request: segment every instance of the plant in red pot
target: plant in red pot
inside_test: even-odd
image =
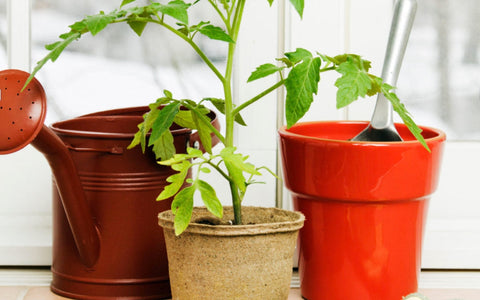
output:
[[[190,3],[180,0],[164,3],[154,2],[144,6],[131,6],[132,0],[124,0],[119,8],[109,13],[101,12],[73,24],[70,31],[60,36],[61,40],[46,47],[50,52],[36,67],[32,76],[49,60],[54,61],[68,45],[87,33],[96,34],[111,24],[126,23],[140,36],[146,26],[158,25],[186,42],[215,75],[224,92],[223,98],[178,99],[168,90],[156,101],[149,105],[150,111],[144,115],[130,148],[137,146],[144,150],[151,147],[159,158],[159,164],[171,167],[176,173],[166,178],[169,183],[158,196],[157,200],[173,199],[170,211],[159,214],[159,223],[164,229],[169,262],[169,272],[173,299],[284,299],[288,297],[292,266],[292,258],[299,229],[303,226],[304,216],[300,213],[271,208],[242,207],[242,201],[249,186],[257,182],[255,178],[268,169],[248,163],[248,156],[238,152],[234,140],[234,131],[245,124],[241,115],[268,94],[283,86],[287,89],[286,116],[290,127],[299,120],[308,109],[317,91],[321,72],[337,71],[341,75],[336,84],[339,89],[338,100],[340,106],[346,106],[360,97],[382,93],[390,100],[413,134],[421,142],[410,142],[423,150],[422,155],[429,155],[428,151],[422,148],[428,144],[394,93],[392,87],[380,78],[369,73],[370,63],[358,55],[346,54],[335,56],[316,54],[301,48],[287,53],[275,63],[263,64],[253,71],[247,81],[254,81],[272,75],[278,76],[278,81],[250,99],[233,99],[232,86],[235,52],[246,0],[208,0],[209,5],[218,16],[221,24],[215,25],[209,20],[190,25],[188,15],[198,1]],[[188,147],[186,153],[175,153],[169,128],[173,123],[196,130],[206,152]],[[214,40],[228,44],[226,68],[221,71],[196,42],[197,35],[204,35]],[[230,195],[220,195],[231,199],[232,206],[224,209],[216,192],[203,176],[213,171],[218,173],[230,190]],[[226,125],[223,132],[211,124],[204,103],[212,103],[224,116]],[[289,0],[301,16],[304,8],[304,0]],[[217,151],[212,150],[212,135],[223,147]],[[205,207],[194,207],[195,194],[199,195]],[[306,169],[310,167],[299,160],[299,165]],[[348,189],[348,184],[338,189]],[[272,5],[273,0],[265,1]]]

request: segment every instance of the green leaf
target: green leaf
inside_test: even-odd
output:
[[[266,0],[268,1],[270,6],[273,4],[273,0]]]
[[[127,21],[127,23],[134,32],[139,36],[141,36],[147,24],[147,22],[141,21],[137,21],[133,20],[131,21]]]
[[[193,199],[195,190],[195,186],[190,186],[183,189],[177,193],[171,205],[171,210],[175,216],[174,221],[174,225],[175,233],[178,237],[188,226],[192,216],[193,208],[193,203],[194,203]]]
[[[207,101],[211,102],[220,113],[225,114],[225,100],[217,98],[204,98],[203,101]],[[246,124],[240,113],[236,114],[234,120],[239,124],[243,126],[246,126]]]
[[[361,56],[354,54],[341,54],[343,55],[338,55],[334,57],[323,56],[323,58],[325,58],[337,65],[339,65],[345,62],[349,61],[357,65],[358,68],[363,69],[367,72],[370,70],[371,66],[371,62],[367,60],[362,59]]]
[[[137,0],[123,0],[120,6],[121,7],[122,7],[126,5],[135,1]]]
[[[223,216],[223,208],[217,196],[215,191],[211,185],[206,182],[201,180],[197,180],[196,182],[196,186],[199,191],[200,191],[203,202],[209,211],[217,217],[220,218],[224,217]]]
[[[171,1],[167,4],[166,5],[158,3],[153,3],[149,6],[159,12],[170,16],[183,23],[184,24],[188,24],[188,13],[187,9],[191,6],[190,5],[181,0],[173,0],[175,1]]]
[[[174,139],[172,134],[169,130],[165,130],[161,136],[155,142],[152,149],[156,156],[156,159],[166,160],[172,158],[176,151],[174,144]]]
[[[285,55],[291,63],[295,64],[301,61],[302,61],[314,58],[313,57],[312,53],[305,49],[301,48],[297,48],[296,51],[292,52],[289,52],[285,53]]]
[[[314,58],[304,58],[302,62],[294,66],[290,72],[286,80],[285,85],[287,93],[286,98],[285,112],[288,127],[293,126],[309,109],[313,100],[313,94],[316,94],[318,90],[318,85],[320,78],[319,72],[321,61],[319,57]]]
[[[46,49],[50,51],[44,58],[38,61],[34,69],[30,75],[27,79],[23,87],[22,88],[22,92],[33,79],[40,69],[50,60],[53,62],[57,60],[57,59],[64,49],[74,41],[81,37],[81,33],[73,32],[67,35],[64,35],[65,39],[46,46]]]
[[[153,145],[163,134],[167,129],[168,131],[172,124],[176,114],[179,110],[180,104],[177,102],[172,102],[161,109],[156,115],[155,119],[153,123],[152,130],[149,142],[149,146]]]
[[[179,110],[174,119],[174,122],[180,126],[183,127],[192,129],[196,129],[196,125],[194,121],[192,116],[192,112],[188,110]]]
[[[255,175],[261,175],[255,167],[255,166],[249,163],[245,162],[246,158],[242,154],[238,153],[234,153],[237,148],[231,147],[227,147],[221,150],[220,155],[223,160],[231,178],[243,193],[246,189],[245,178],[242,173],[245,172]]]
[[[250,82],[268,76],[284,69],[284,67],[279,67],[275,65],[268,63],[267,63],[260,66],[253,72],[251,74],[247,81],[248,82]]]
[[[300,17],[303,17],[304,5],[304,0],[290,0],[291,3],[294,7],[298,13]]]
[[[180,189],[183,185],[186,178],[188,174],[188,171],[191,166],[190,160],[183,160],[183,161],[174,165],[176,167],[173,169],[180,172],[170,176],[165,181],[170,182],[159,195],[157,198],[157,201],[168,199],[175,195]]]
[[[146,136],[145,138],[143,127],[144,129],[144,124],[143,122],[139,124],[138,127],[139,130],[136,132],[132,141],[127,147],[127,149],[131,149],[140,144],[141,144],[142,149],[142,153],[144,153],[145,152],[146,144],[144,141],[142,144],[142,140],[145,140]]]
[[[232,39],[222,28],[214,26],[215,25],[206,25],[198,28],[198,31],[211,39],[223,41],[230,43],[235,43]]]
[[[385,83],[382,86],[382,92],[388,100],[392,103],[393,109],[401,118],[403,122],[418,141],[430,152],[430,150],[426,142],[421,133],[422,131],[416,124],[412,119],[410,114],[405,107],[400,101],[396,94],[391,91],[393,87]]]
[[[368,73],[351,59],[348,60],[340,64],[336,70],[343,75],[334,83],[338,87],[337,96],[337,108],[341,108],[346,106],[356,100],[360,97],[365,97],[372,87],[372,81]]]
[[[212,144],[211,129],[201,120],[198,117],[195,113],[192,113],[193,120],[196,126],[200,139],[201,142],[205,151],[211,154],[212,152]]]
[[[115,20],[115,16],[114,16],[110,14],[105,15],[104,12],[100,12],[99,14],[90,16],[87,16],[84,21],[87,27],[87,28],[93,36],[94,36],[104,29],[110,23]]]

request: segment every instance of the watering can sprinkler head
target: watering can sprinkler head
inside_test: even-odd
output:
[[[22,92],[23,86],[30,74],[19,70],[12,69],[0,71],[0,154],[7,154],[15,152],[23,148],[32,142],[36,137],[42,128],[46,114],[46,99],[44,90],[40,83],[34,78]]]

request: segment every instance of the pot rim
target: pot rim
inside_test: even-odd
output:
[[[55,133],[68,136],[81,137],[104,138],[110,138],[131,139],[135,136],[136,132],[127,132],[123,133],[119,132],[97,131],[87,130],[80,130],[69,128],[61,128],[68,126],[72,123],[77,122],[85,122],[97,120],[101,120],[105,122],[112,122],[121,120],[126,121],[132,121],[137,120],[136,124],[143,122],[143,116],[123,115],[112,115],[110,116],[94,115],[91,116],[83,116],[63,121],[53,123],[50,127]],[[189,134],[193,131],[188,128],[171,129],[171,134],[175,136],[178,135]],[[149,135],[150,133],[146,134]]]
[[[264,223],[245,225],[214,225],[195,223],[190,222],[190,223],[186,230],[181,234],[189,233],[212,236],[249,236],[276,233],[292,232],[297,231],[302,228],[305,220],[305,216],[301,212],[282,209],[271,207],[261,207],[243,206],[242,209],[243,214],[246,215],[250,212],[257,210],[265,212],[269,211],[273,213],[286,215],[293,220],[268,223]],[[159,225],[165,229],[173,230],[173,214],[171,210],[167,210],[158,214]],[[201,214],[197,219],[202,219],[199,217],[214,217],[205,207],[194,207],[194,212]],[[231,206],[224,206],[224,219],[225,217],[225,212],[233,210]]]
[[[405,141],[377,142],[369,141],[355,141],[336,139],[324,138],[311,136],[298,133],[290,132],[291,128],[298,126],[306,126],[318,124],[336,124],[340,125],[344,124],[349,125],[362,125],[366,126],[370,123],[367,121],[343,120],[335,121],[330,120],[328,121],[310,121],[297,123],[289,129],[287,129],[286,125],[280,127],[278,131],[279,135],[285,138],[298,138],[321,142],[337,143],[341,145],[364,146],[395,146],[399,147],[404,146],[408,147],[418,145],[423,147],[417,139]],[[425,132],[430,132],[436,134],[433,137],[425,138],[427,144],[438,142],[446,139],[446,135],[442,130],[427,126],[418,126]],[[395,123],[395,127],[406,127],[406,125],[402,123]]]

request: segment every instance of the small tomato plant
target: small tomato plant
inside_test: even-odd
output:
[[[136,0],[123,0],[119,8],[109,13],[102,12],[86,17],[70,26],[70,31],[59,36],[60,40],[45,47],[50,52],[37,63],[31,78],[50,60],[55,61],[67,46],[87,33],[95,35],[108,26],[117,23],[125,23],[140,37],[146,26],[158,25],[182,39],[192,48],[215,75],[224,90],[223,99],[205,97],[196,101],[189,99],[176,99],[170,91],[165,90],[164,95],[149,105],[150,111],[146,114],[130,147],[140,146],[144,152],[147,146],[152,148],[160,164],[169,166],[178,172],[167,179],[170,184],[162,191],[157,200],[163,200],[173,197],[172,210],[175,215],[175,233],[180,235],[188,226],[192,215],[194,194],[199,192],[205,205],[211,213],[219,218],[223,217],[223,208],[213,187],[201,178],[201,174],[217,171],[229,184],[234,214],[234,224],[242,224],[241,204],[248,186],[256,182],[254,178],[264,170],[270,171],[265,167],[257,167],[248,162],[248,156],[238,153],[235,147],[233,136],[235,126],[245,126],[241,112],[281,86],[286,87],[286,102],[285,107],[287,126],[291,127],[307,112],[317,92],[321,73],[335,71],[341,75],[334,84],[338,87],[336,98],[337,108],[345,107],[359,98],[382,93],[391,101],[394,109],[417,139],[426,147],[421,132],[393,91],[393,87],[383,82],[381,78],[369,73],[370,62],[353,53],[331,56],[315,53],[299,48],[270,63],[263,64],[253,71],[247,81],[251,82],[277,73],[279,80],[254,97],[234,105],[232,90],[232,80],[234,56],[246,0],[198,0],[190,2],[179,0],[162,3],[154,1],[144,6],[130,6]],[[175,154],[172,135],[169,130],[172,123],[197,130],[206,153],[189,147],[186,154]],[[225,69],[220,71],[195,41],[195,37],[200,34],[228,44]],[[200,1],[207,1],[223,23],[214,25],[209,21],[203,21],[196,24],[189,24],[189,12]],[[226,127],[223,134],[213,126],[207,115],[209,111],[204,104],[209,101],[225,116]],[[224,145],[219,154],[212,154],[212,134]],[[289,0],[301,17],[304,7],[304,0]],[[196,165],[198,172],[188,179],[189,170]],[[270,5],[275,0],[267,0]]]

